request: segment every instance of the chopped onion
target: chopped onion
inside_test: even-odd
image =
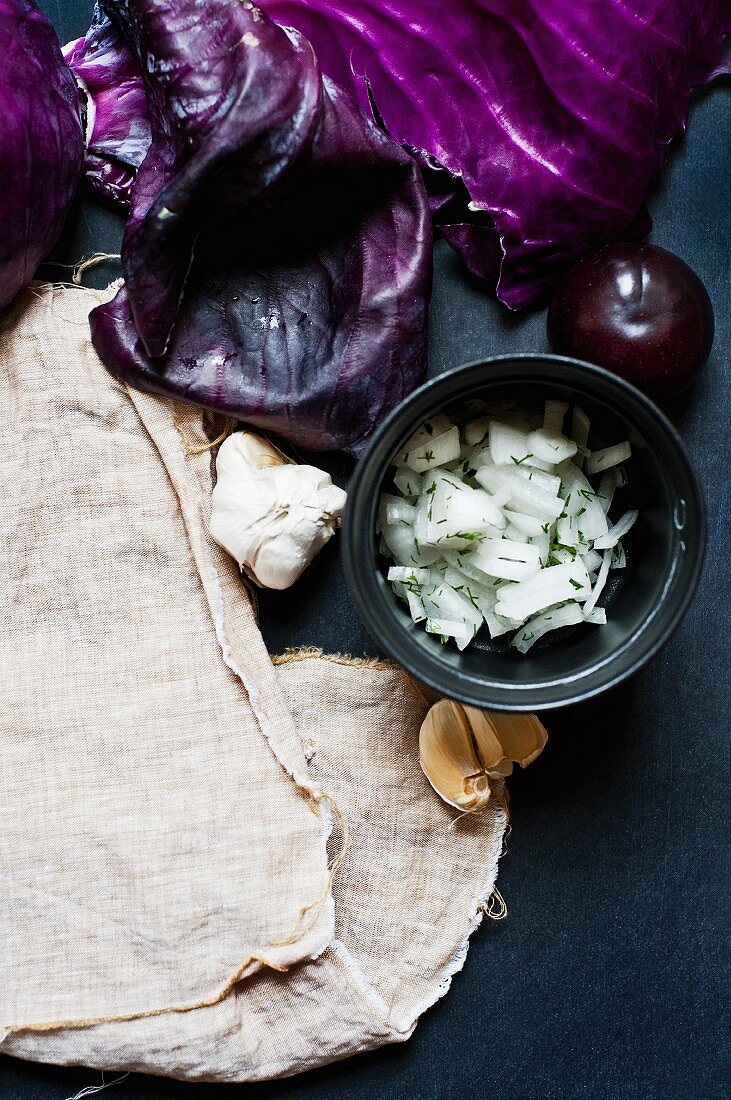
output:
[[[638,510],[628,510],[608,532],[608,533],[596,539],[594,544],[597,550],[613,548],[630,530],[638,518]]]
[[[543,533],[543,526],[540,520],[533,516],[511,510],[504,509],[504,514],[509,523],[522,532],[530,536],[537,536]]]
[[[491,576],[509,580],[524,580],[539,572],[540,564],[538,548],[529,544],[519,544],[506,539],[492,539],[484,541],[474,552],[473,561]]]
[[[575,455],[577,451],[577,444],[560,433],[541,428],[530,433],[527,438],[528,445],[534,456],[551,464],[557,464]]]
[[[590,578],[581,560],[574,562],[552,566],[542,569],[531,578],[501,588],[496,606],[497,613],[507,617],[522,620],[555,604],[568,600],[580,601],[588,599],[591,593]]]
[[[599,571],[597,579],[589,597],[585,602],[584,613],[586,615],[591,613],[603,591],[606,584],[612,555],[610,550],[606,550],[603,556],[602,564]]]
[[[415,517],[415,509],[413,505],[404,500],[395,499],[388,502],[386,508],[386,524],[404,523],[412,524]]]
[[[570,437],[577,445],[578,452],[575,461],[580,468],[584,462],[584,454],[587,450],[587,446],[590,427],[590,419],[583,409],[576,405],[572,412]]]
[[[423,477],[414,471],[407,468],[404,468],[397,471],[394,475],[394,484],[399,493],[406,499],[411,500],[419,496],[423,490]]]
[[[562,431],[565,414],[568,410],[568,404],[560,401],[549,400],[545,402],[545,409],[543,423],[543,427],[549,431],[558,432]]]
[[[467,423],[463,430],[463,435],[466,443],[473,447],[481,442],[487,434],[492,420],[491,416],[483,416]]]
[[[587,570],[590,574],[595,572],[600,568],[603,556],[594,550],[592,550],[582,555],[582,559]]]
[[[489,450],[492,461],[497,465],[524,464],[542,469],[551,468],[551,463],[555,463],[559,459],[549,459],[548,466],[541,455],[534,453],[529,445],[529,433],[497,420],[491,420],[489,427]]]
[[[506,486],[510,489],[510,502],[516,506],[516,510],[532,515],[544,522],[556,519],[563,510],[564,501],[541,487],[538,482],[523,478],[519,471],[505,466],[489,466],[476,471],[475,477],[478,482],[493,493]]]
[[[623,462],[631,457],[631,448],[629,442],[625,442],[596,451],[592,452],[588,458],[586,464],[587,473],[592,474],[604,471]]]
[[[532,645],[550,631],[569,625],[575,625],[585,620],[581,609],[577,603],[569,603],[559,607],[550,608],[527,622],[516,634],[510,645],[522,653],[526,653]]]
[[[611,568],[624,568],[627,558],[620,542],[637,518],[637,511],[628,511],[611,527],[607,516],[615,490],[627,482],[621,463],[631,456],[629,442],[589,451],[590,418],[577,405],[572,409],[570,437],[562,432],[569,405],[550,400],[543,411],[520,411],[513,402],[486,403],[476,399],[456,421],[440,413],[416,431],[394,460],[393,491],[380,496],[377,519],[381,551],[393,561],[386,576],[395,593],[407,604],[413,623],[424,623],[427,631],[464,649],[484,625],[492,638],[514,633],[512,647],[524,654],[543,636],[563,626],[585,622],[600,625],[606,623],[606,610],[597,606]],[[599,489],[586,476],[601,473]]]
[[[626,553],[621,543],[618,543],[614,550],[612,561],[610,568],[613,569],[622,569],[626,567]]]
[[[422,567],[415,567],[411,568],[403,566],[393,566],[388,569],[387,579],[391,582],[398,582],[416,585],[427,583],[430,577],[430,569]]]

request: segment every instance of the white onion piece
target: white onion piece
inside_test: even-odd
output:
[[[439,467],[460,457],[460,448],[459,429],[455,426],[443,434],[432,437],[415,449],[405,453],[406,465],[417,472],[422,473]]]
[[[538,548],[529,544],[517,544],[505,539],[486,539],[474,552],[472,560],[493,577],[518,581],[525,580],[540,571],[540,561]]]
[[[616,489],[622,484],[621,474],[618,467],[613,467],[602,475],[598,490],[598,501],[606,515],[611,506]]]
[[[596,625],[606,625],[607,620],[606,611],[604,608],[596,607],[589,612],[584,614],[584,621]]]
[[[575,625],[585,620],[581,609],[577,603],[570,603],[560,607],[550,608],[530,620],[520,628],[511,642],[511,646],[524,654],[541,638],[550,631],[571,625]]]
[[[509,523],[503,533],[505,538],[512,543],[527,544],[531,541],[529,536],[522,531],[520,529]]]
[[[493,419],[489,426],[489,446],[491,458],[495,464],[502,465],[523,461],[528,455],[529,449],[527,444],[528,434]]]
[[[582,559],[587,570],[590,573],[596,572],[600,568],[602,561],[602,555],[595,551],[591,550],[581,555]]]
[[[495,583],[497,579],[484,572],[474,561],[474,552],[445,549],[442,554],[449,566],[457,570],[481,586],[497,588]]]
[[[438,552],[415,541],[414,534],[414,529],[404,524],[386,525],[382,532],[384,540],[394,560],[399,564],[405,566],[428,566],[438,559]]]
[[[496,612],[505,616],[522,620],[552,605],[568,600],[580,601],[588,599],[591,593],[590,578],[581,560],[575,562],[551,566],[541,570],[531,578],[501,588],[496,606]]]
[[[529,468],[525,465],[515,466],[512,473],[519,478],[543,489],[552,495],[559,495],[561,490],[561,481],[560,476],[533,468]]]
[[[415,507],[404,500],[396,500],[387,502],[386,511],[386,524],[393,524],[401,522],[412,525],[415,517]]]
[[[540,520],[533,516],[511,510],[504,509],[504,515],[509,522],[514,527],[520,531],[530,536],[537,536],[543,533],[543,525]]]
[[[481,442],[487,434],[489,429],[492,417],[488,416],[483,416],[468,422],[464,427],[463,434],[465,442],[473,447]]]
[[[493,493],[491,495],[491,499],[494,505],[499,508],[504,508],[505,505],[510,502],[511,496],[511,487],[506,481]]]
[[[602,562],[596,582],[593,587],[591,593],[584,606],[584,615],[591,613],[603,591],[607,581],[612,555],[611,550],[606,550],[603,556]]]
[[[550,550],[551,538],[548,532],[531,537],[531,542],[538,549],[541,566],[546,566],[550,555]]]
[[[421,598],[416,592],[407,587],[405,594],[411,616],[414,623],[418,623],[422,621],[426,618],[426,614],[423,602]]]
[[[419,496],[423,490],[423,480],[422,476],[407,468],[403,468],[394,473],[394,483],[396,488],[401,495],[410,500]]]
[[[497,614],[494,610],[485,614],[486,623],[491,638],[499,637],[515,630],[520,624],[520,622],[506,618]]]
[[[627,511],[608,532],[607,534],[596,539],[594,545],[597,550],[610,549],[616,546],[619,541],[628,533],[638,518],[638,511],[633,509]]]
[[[629,442],[625,442],[592,452],[586,462],[587,473],[592,474],[602,472],[625,461],[631,457],[631,448]]]
[[[447,637],[452,637],[459,643],[460,641],[469,642],[473,636],[473,633],[467,625],[463,622],[428,616],[426,618],[426,628],[427,632],[441,635]]]
[[[626,553],[620,542],[614,549],[614,551],[610,568],[613,569],[622,569],[626,567]]]
[[[554,400],[547,400],[545,404],[543,427],[549,431],[562,432],[564,419],[565,415],[568,410],[568,403]]]
[[[408,453],[417,449],[435,437],[444,434],[454,427],[453,423],[446,415],[439,414],[426,421],[410,438],[393,461],[396,466],[405,466]]]
[[[578,452],[575,459],[577,466],[581,467],[584,463],[584,453],[587,449],[588,440],[590,428],[590,419],[583,409],[579,406],[575,405],[572,412],[570,436],[577,445]]]
[[[516,506],[516,510],[532,515],[544,522],[556,519],[563,509],[563,501],[529,479],[524,479],[517,470],[504,466],[490,466],[477,471],[475,477],[478,482],[493,493],[507,485],[510,490],[510,502]]]
[[[430,569],[423,567],[391,566],[388,571],[387,578],[390,582],[396,582],[417,585],[427,583],[430,577]]]
[[[559,432],[554,432],[543,428],[531,432],[528,436],[528,447],[534,456],[550,464],[554,465],[574,456],[577,451],[577,444],[564,436]]]

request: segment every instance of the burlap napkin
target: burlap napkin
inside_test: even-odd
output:
[[[478,819],[459,820],[432,794],[416,763],[416,737],[427,703],[396,668],[300,654],[273,666],[235,564],[207,538],[211,458],[201,411],[128,390],[106,374],[89,343],[86,314],[104,295],[79,290],[35,287],[16,303],[0,329],[4,445],[0,454],[0,569],[4,587],[0,626],[0,938],[0,1033],[3,1051],[25,1058],[238,1082],[285,1075],[409,1036],[420,1013],[446,991],[493,887],[506,816],[498,802]]]

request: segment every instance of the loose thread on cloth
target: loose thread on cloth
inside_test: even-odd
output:
[[[281,665],[303,660],[320,659],[344,666],[369,668],[382,671],[402,671],[393,663],[383,659],[366,657],[355,658],[348,654],[325,654],[322,649],[315,647],[289,647],[281,654],[271,656],[273,665]]]
[[[508,909],[505,901],[497,886],[494,886],[490,896],[479,907],[480,911],[487,917],[492,920],[497,922],[508,918]]]
[[[183,447],[187,454],[193,456],[200,455],[212,450],[223,442],[233,431],[236,425],[237,421],[233,418],[226,416],[224,419],[224,427],[218,435],[207,443],[200,445],[192,444],[185,434],[180,416],[177,412],[173,412],[173,423],[181,439]]]
[[[66,1100],[81,1100],[83,1098],[97,1094],[122,1082],[131,1075],[129,1072],[125,1073],[114,1079],[108,1082],[104,1082],[104,1071],[102,1071],[102,1083],[99,1085],[85,1087],[71,1097],[66,1098]]]
[[[107,253],[97,252],[77,263],[73,270],[72,279],[72,283],[77,286],[82,286],[82,276],[84,272],[103,263],[110,261],[121,260],[121,255],[117,253]]]
[[[324,888],[318,898],[301,908],[299,916],[300,920],[308,913],[311,915],[303,928],[298,928],[287,937],[271,941],[272,946],[284,946],[294,943],[309,931],[315,923],[321,908],[329,896],[336,874],[346,857],[351,845],[349,832],[346,820],[335,801],[329,795],[323,795],[318,799],[310,798],[310,803],[316,806],[324,802],[330,806],[342,838],[340,849],[332,861]]]

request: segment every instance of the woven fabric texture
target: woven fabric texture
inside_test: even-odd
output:
[[[420,1013],[446,991],[494,884],[506,816],[498,800],[479,818],[459,820],[435,797],[417,766],[416,737],[428,703],[396,668],[360,665],[306,655],[273,666],[236,566],[207,536],[212,462],[201,410],[129,390],[106,374],[89,343],[87,313],[103,293],[36,286],[18,300],[0,329],[5,445],[0,456],[0,563],[4,588],[0,615],[0,1044],[5,1053],[43,1061],[145,1071],[192,1079],[243,1081],[282,1076],[409,1036]]]

